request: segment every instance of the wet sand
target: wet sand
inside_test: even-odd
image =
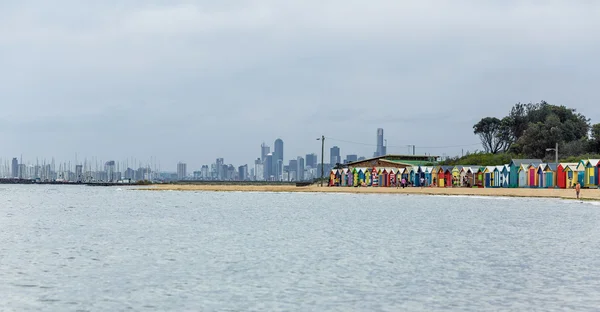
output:
[[[427,187],[423,188],[417,187],[403,188],[353,187],[321,187],[317,185],[302,187],[298,187],[290,185],[184,185],[159,184],[143,188],[141,190],[165,191],[169,190],[176,191],[203,191],[258,192],[315,192],[338,193],[373,194],[383,193],[386,194],[410,194],[433,195],[452,195],[485,196],[520,197],[561,198],[564,199],[576,199],[575,189],[537,189],[515,188],[447,188]],[[580,198],[584,200],[600,200],[600,189],[582,189]]]

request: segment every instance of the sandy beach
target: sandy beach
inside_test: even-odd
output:
[[[410,194],[433,195],[452,195],[485,196],[524,197],[558,198],[565,199],[576,199],[575,190],[571,189],[537,189],[515,188],[446,188],[426,187],[424,188],[414,187],[402,189],[390,188],[321,187],[317,185],[302,187],[298,187],[291,185],[263,185],[259,186],[255,185],[183,185],[159,184],[143,188],[140,190],[165,191],[220,191],[225,192],[230,191],[241,192],[315,192],[338,193],[369,194]],[[584,200],[600,200],[600,190],[596,189],[582,189],[580,198]]]

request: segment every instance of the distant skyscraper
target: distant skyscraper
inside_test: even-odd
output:
[[[182,180],[186,178],[187,176],[187,164],[185,163],[179,162],[177,165],[177,178],[178,180]]]
[[[309,167],[313,168],[317,168],[318,161],[317,159],[317,155],[313,153],[306,155],[306,166]]]
[[[112,161],[108,161],[105,163],[106,181],[111,182],[115,181],[118,179],[116,175],[116,166],[115,161],[114,161],[110,160]],[[67,177],[62,177],[65,178]]]
[[[268,146],[264,143],[262,143],[261,146],[261,158],[260,158],[262,162],[264,162],[266,158],[267,154],[271,153],[270,152],[270,147]]]
[[[17,158],[13,158],[12,161],[12,177],[15,178],[19,178],[19,164]]]
[[[273,165],[274,160],[273,153],[269,153],[266,157],[263,165],[264,167],[264,179],[270,181],[273,174],[272,169],[273,171],[274,166]]]
[[[344,163],[347,163],[356,162],[358,158],[357,155],[350,154],[352,155],[347,155],[345,160]]]
[[[238,178],[240,181],[244,181],[248,179],[247,174],[248,176],[248,166],[246,165],[242,165],[244,166],[239,166],[238,171]]]
[[[215,165],[216,173],[216,180],[225,180],[226,170],[223,169],[224,163],[224,159],[222,158],[217,158],[216,161],[216,167]]]
[[[255,162],[254,172],[255,176],[254,175],[254,180],[259,181],[264,181],[265,179],[265,173],[264,169],[263,162],[259,157]]]
[[[298,157],[297,160],[297,174],[296,176],[298,181],[302,181],[304,180],[305,162],[303,158],[302,157]]]
[[[333,146],[330,150],[330,164],[331,166],[335,166],[337,163],[341,163],[340,148],[336,146]]]
[[[284,151],[284,144],[282,140],[278,138],[274,143],[273,161],[273,165],[275,169],[273,170],[273,174],[276,176],[276,180],[281,180],[282,176],[283,167]]]
[[[296,180],[297,174],[298,163],[297,159],[294,159],[289,161],[289,164],[287,169],[288,173],[288,180]]]
[[[378,128],[377,131],[377,147],[374,157],[377,157],[386,155],[386,146],[384,146],[384,131],[382,128]]]

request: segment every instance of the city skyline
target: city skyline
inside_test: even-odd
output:
[[[504,116],[516,102],[546,102],[575,108],[593,120],[600,120],[600,110],[596,109],[595,93],[600,63],[596,56],[600,48],[595,31],[600,25],[600,2],[557,2],[543,3],[462,1],[458,3],[427,0],[414,2],[372,0],[367,11],[362,3],[334,0],[325,5],[312,0],[292,3],[271,0],[240,3],[233,1],[172,1],[158,3],[134,0],[118,6],[110,1],[93,3],[59,0],[51,2],[3,1],[0,5],[0,26],[2,115],[0,119],[1,158],[21,157],[32,162],[37,158],[74,159],[74,155],[105,160],[135,158],[148,162],[151,155],[164,167],[174,171],[177,161],[187,161],[189,172],[222,156],[232,163],[251,165],[256,157],[256,148],[264,139],[271,146],[277,137],[285,141],[285,163],[294,156],[321,152],[317,138],[326,135],[326,156],[332,146],[342,147],[342,159],[347,152],[368,157],[374,154],[373,146],[345,143],[349,141],[373,144],[374,128],[385,128],[388,154],[405,153],[407,145],[417,145],[417,153],[460,155],[462,147],[423,149],[418,147],[456,146],[479,142],[471,127],[484,116]]]
[[[146,171],[142,176],[152,179],[182,180],[187,179],[220,180],[272,180],[283,181],[311,179],[320,177],[320,162],[316,153],[307,153],[303,155],[285,157],[285,143],[281,138],[277,138],[272,145],[276,147],[272,153],[270,146],[263,141],[260,146],[259,156],[252,163],[237,164],[227,162],[224,157],[217,158],[214,162],[196,167],[191,166],[189,172],[187,162],[181,160],[177,162],[175,171],[165,168],[161,168],[160,160],[150,158],[149,164],[132,158],[120,161],[110,160],[105,163],[94,158],[90,160],[86,158],[73,161],[57,161],[53,158],[49,161],[37,158],[34,163],[13,157],[9,166],[8,159],[3,164],[0,158],[0,175],[5,178],[49,179],[49,178],[70,180],[75,176],[77,180],[93,178],[98,180],[98,173],[102,177],[114,181],[121,179],[132,179],[140,176],[131,173],[135,171]],[[343,151],[339,146],[335,145],[329,148],[329,162],[324,163],[327,171],[338,164],[343,164],[367,158],[350,152],[342,153]],[[386,142],[383,128],[377,128],[375,144],[364,144],[376,146],[374,153],[375,157],[386,151],[387,146],[381,142]],[[403,154],[409,154],[413,146],[409,146],[408,152]]]

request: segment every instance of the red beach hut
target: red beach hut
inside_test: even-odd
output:
[[[453,167],[449,166],[445,166],[444,169],[444,178],[445,186],[448,187],[452,187],[453,181],[453,177],[452,173]]]

